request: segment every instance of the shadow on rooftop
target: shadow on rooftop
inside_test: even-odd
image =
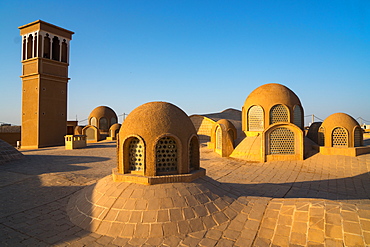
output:
[[[85,156],[73,156],[51,155],[26,155],[23,159],[10,162],[5,164],[1,166],[1,170],[13,172],[30,175],[38,175],[48,173],[77,171],[90,169],[90,167],[81,165],[82,164],[86,164],[106,161],[111,159],[105,157]]]
[[[370,199],[370,171],[356,176],[343,178],[307,181],[286,183],[256,183],[250,184],[228,183],[220,183],[220,187],[236,196],[256,196],[276,198],[309,198],[333,200],[357,200]]]

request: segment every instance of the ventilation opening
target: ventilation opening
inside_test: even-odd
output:
[[[276,105],[272,107],[270,111],[270,124],[278,123],[279,122],[289,122],[288,113],[288,111],[286,107],[282,105]]]
[[[177,151],[178,151],[177,147],[176,142],[173,138],[169,137],[164,137],[159,140],[156,146],[156,169],[157,175],[173,174],[177,174],[178,163],[177,162]]]
[[[248,114],[248,130],[251,131],[263,131],[264,127],[264,120],[263,111],[262,107],[258,106],[253,106],[249,109]]]
[[[132,171],[144,171],[144,146],[142,142],[137,138],[132,138],[132,139],[129,144],[128,148],[129,158],[129,170]]]
[[[324,131],[324,127],[320,127],[318,133],[318,145],[323,146],[325,145],[325,138]]]
[[[348,137],[347,132],[344,128],[340,127],[338,127],[334,129],[332,133],[332,147],[348,147]]]
[[[270,135],[270,143],[269,141],[270,147],[269,154],[295,154],[295,153],[294,132],[286,128],[278,128],[274,130],[273,130]]]

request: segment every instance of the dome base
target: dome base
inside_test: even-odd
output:
[[[200,177],[202,177],[206,175],[206,170],[202,168],[198,170],[194,170],[187,174],[166,175],[158,176],[146,176],[135,174],[126,174],[118,173],[117,167],[112,170],[113,180],[113,181],[118,182],[126,182],[142,184],[147,185],[161,184],[165,183],[184,182],[191,182]]]
[[[132,238],[144,238],[177,236],[209,229],[233,220],[243,208],[240,202],[231,197],[210,178],[200,179],[190,183],[170,183],[148,186],[134,183],[114,182],[111,176],[107,176],[94,185],[89,186],[73,195],[69,202],[67,211],[71,221],[78,226],[92,232],[113,237]]]

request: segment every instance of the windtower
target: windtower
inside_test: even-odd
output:
[[[22,65],[22,127],[21,142],[22,148],[26,148],[30,149],[48,146],[63,145],[67,126],[67,93],[68,73],[70,42],[74,33],[62,28],[40,20],[19,27],[22,38],[22,51],[21,55]]]

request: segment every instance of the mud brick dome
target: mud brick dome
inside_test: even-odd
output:
[[[319,129],[319,144],[323,146],[330,147],[358,147],[363,145],[363,132],[360,126],[356,120],[348,114],[342,113],[334,113],[325,119]]]
[[[92,125],[96,127],[102,132],[108,132],[109,128],[114,124],[117,123],[118,118],[116,114],[110,107],[104,106],[99,106],[94,109],[90,114],[88,118],[89,121],[89,125]]]
[[[295,93],[284,85],[274,83],[271,83],[260,86],[251,92],[245,101],[242,112],[243,117],[242,120],[242,127],[248,136],[248,132],[261,132],[270,125],[279,122],[286,122],[293,123],[303,130],[304,125],[303,116],[303,109],[299,99]]]

